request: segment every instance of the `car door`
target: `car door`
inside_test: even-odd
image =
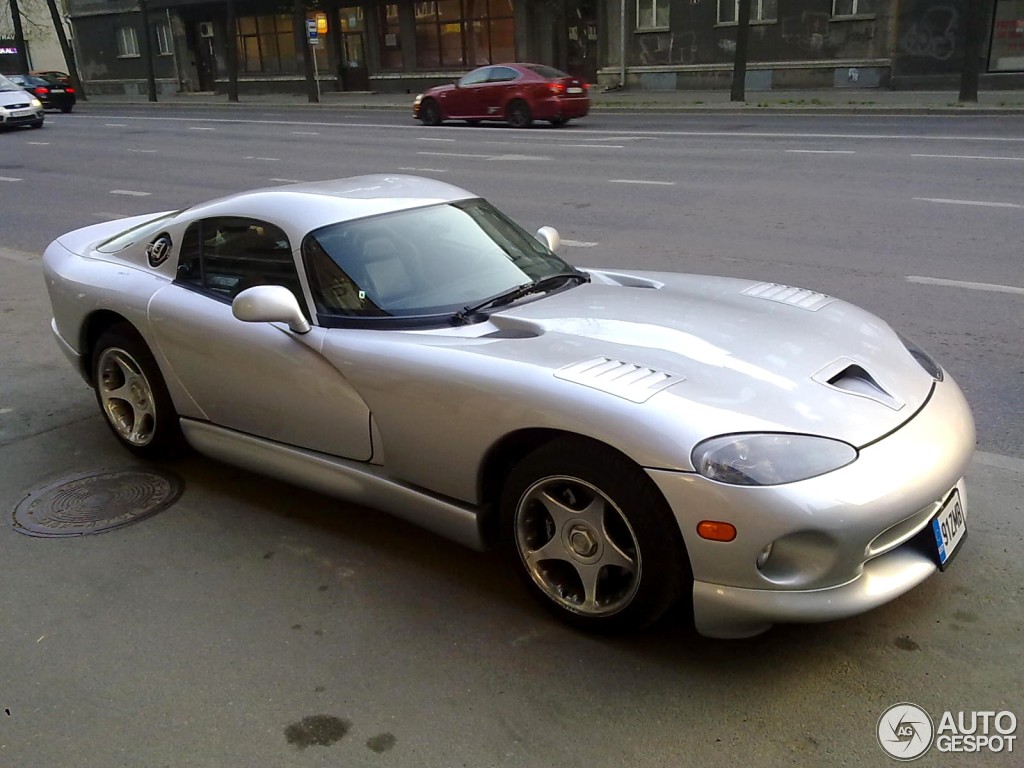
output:
[[[494,66],[490,70],[487,87],[481,92],[481,98],[486,115],[490,117],[503,117],[505,110],[505,105],[518,85],[517,81],[521,78],[520,72],[510,67],[502,66]]]
[[[234,430],[307,449],[356,460],[370,460],[372,453],[369,410],[357,391],[321,354],[325,330],[315,327],[304,335],[292,331],[284,324],[243,322],[232,316],[231,299],[243,289],[259,284],[280,284],[292,290],[308,315],[308,305],[296,268],[293,250],[284,232],[269,222],[237,217],[213,217],[191,224],[182,237],[175,282],[158,292],[150,302],[149,316],[159,349],[180,383],[211,422]]]
[[[446,93],[445,106],[445,111],[449,117],[458,118],[471,117],[481,117],[487,114],[483,101],[484,95],[488,86],[488,80],[491,67],[484,67],[471,72],[459,80],[455,87]]]

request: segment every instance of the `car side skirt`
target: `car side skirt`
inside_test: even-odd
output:
[[[384,511],[477,551],[487,549],[481,528],[479,509],[408,486],[386,476],[379,466],[341,459],[336,457],[270,441],[191,419],[181,419],[181,427],[189,444],[204,455],[311,490]]]

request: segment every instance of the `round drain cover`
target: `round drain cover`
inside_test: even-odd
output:
[[[105,532],[137,521],[161,511],[175,502],[183,492],[184,482],[172,473],[152,469],[126,468],[80,473],[60,480],[31,492],[15,507],[13,519],[14,530],[27,535],[42,537],[71,537]]]

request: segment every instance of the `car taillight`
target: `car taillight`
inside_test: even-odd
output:
[[[556,94],[561,94],[565,92],[566,88],[564,84],[559,82],[553,82],[549,84],[549,89],[552,93]]]
[[[39,86],[34,89],[34,94],[41,96],[45,95],[49,93],[49,89],[45,87]]]
[[[66,93],[71,93],[71,94],[75,93],[75,89],[72,87],[68,86],[64,89]]]

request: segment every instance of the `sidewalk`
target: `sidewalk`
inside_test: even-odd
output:
[[[878,89],[845,89],[782,91],[746,91],[746,102],[730,102],[730,91],[682,91],[602,90],[595,88],[591,91],[593,113],[627,112],[732,114],[745,112],[774,113],[917,114],[1024,114],[1024,91],[979,91],[977,103],[958,103],[957,91],[897,91]],[[411,110],[414,94],[394,93],[324,91],[319,102],[311,104],[304,94],[295,93],[267,94],[240,94],[238,103],[229,102],[224,93],[192,93],[160,94],[155,104],[149,102],[146,96],[100,94],[89,95],[86,103],[107,104],[121,103],[164,105],[268,106],[285,107],[311,106],[322,108]]]

